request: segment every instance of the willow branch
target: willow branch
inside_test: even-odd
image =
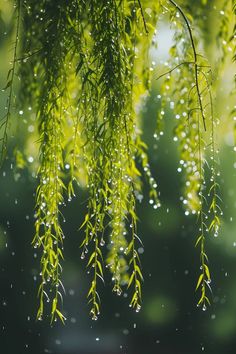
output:
[[[15,74],[16,64],[17,50],[19,39],[20,16],[21,6],[21,0],[18,0],[17,5],[18,3],[17,9],[16,28],[16,32],[14,48],[12,67],[9,72],[10,74],[10,78],[6,86],[6,88],[10,86],[7,104],[7,111],[4,122],[3,123],[4,127],[3,134],[2,140],[1,138],[2,143],[0,155],[0,165],[1,167],[4,160],[6,150],[7,140],[7,133],[10,117],[11,111],[11,107],[13,91],[13,83]]]

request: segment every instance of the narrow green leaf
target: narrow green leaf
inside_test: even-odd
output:
[[[194,290],[197,290],[202,282],[204,274],[200,274],[199,278],[198,279],[197,286],[196,284],[196,289]]]

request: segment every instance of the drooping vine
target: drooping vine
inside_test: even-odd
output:
[[[7,149],[7,143],[8,127],[10,123],[11,112],[13,95],[13,86],[16,73],[17,55],[19,39],[20,24],[21,18],[21,0],[18,0],[16,6],[15,5],[16,17],[16,29],[15,40],[13,44],[14,46],[13,58],[12,60],[11,67],[8,72],[7,77],[7,83],[3,90],[5,91],[5,90],[9,89],[9,92],[7,100],[6,113],[4,117],[0,119],[0,135],[1,133],[0,140],[0,166],[2,166],[4,160],[6,155]]]
[[[95,320],[100,311],[99,298],[97,288],[97,278],[103,279],[102,260],[103,256],[100,247],[108,243],[107,267],[111,270],[113,283],[113,291],[120,295],[122,291],[122,286],[134,284],[134,293],[130,304],[136,308],[140,308],[141,293],[141,271],[136,257],[135,242],[136,232],[135,195],[140,189],[140,174],[135,163],[135,156],[137,152],[135,141],[136,137],[132,94],[134,82],[132,66],[134,66],[136,44],[137,40],[135,27],[137,19],[136,11],[140,10],[143,26],[147,32],[146,24],[140,3],[130,5],[122,0],[119,5],[114,0],[109,7],[104,1],[97,6],[96,2],[90,1],[90,10],[95,20],[91,25],[91,37],[94,43],[90,53],[92,65],[86,70],[93,83],[87,82],[88,89],[95,90],[94,95],[96,99],[93,110],[89,114],[92,129],[88,127],[87,131],[92,135],[86,140],[85,149],[91,152],[92,164],[88,170],[88,182],[91,187],[90,191],[89,211],[85,218],[86,236],[82,244],[84,248],[82,255],[86,254],[87,247],[91,241],[95,241],[95,247],[87,263],[94,275],[88,295],[92,304],[91,314]],[[129,42],[124,35],[127,26],[134,30],[133,38]],[[127,227],[132,229],[132,238],[128,245],[127,237],[129,233]],[[110,229],[110,240],[106,239],[105,229]],[[131,259],[127,263],[126,256]],[[131,268],[131,274],[129,277],[129,268]],[[108,29],[104,32],[104,27]]]
[[[180,164],[177,171],[184,174],[184,186],[182,200],[188,216],[190,213],[197,214],[200,234],[197,238],[196,245],[200,247],[200,274],[197,281],[196,290],[200,289],[201,293],[198,303],[205,311],[207,304],[210,304],[208,293],[211,289],[209,284],[211,280],[210,271],[208,265],[208,258],[206,252],[206,237],[210,229],[217,237],[220,224],[219,214],[222,213],[219,206],[215,138],[215,129],[216,121],[213,111],[213,102],[211,90],[212,76],[212,72],[208,62],[203,55],[197,52],[197,45],[189,19],[180,6],[175,1],[169,0],[163,8],[169,13],[175,28],[174,43],[170,50],[171,58],[169,65],[169,69],[163,74],[159,75],[158,79],[165,77],[161,88],[162,104],[158,120],[158,128],[157,133],[162,135],[162,123],[167,103],[175,114],[176,121],[177,121],[174,132],[174,140],[179,141],[180,157]],[[209,208],[205,192],[208,184],[210,184],[210,188],[209,196],[211,200]],[[210,165],[211,174],[210,181],[206,180],[207,173],[206,169]],[[206,153],[210,146],[210,162],[207,161],[209,153]],[[173,6],[174,10],[168,8],[168,2]],[[186,31],[186,35],[183,40],[183,31]],[[205,143],[210,139],[210,144]]]
[[[62,252],[64,235],[60,223],[63,218],[60,211],[60,206],[63,202],[63,191],[65,188],[62,178],[62,172],[64,168],[63,155],[63,134],[65,122],[64,105],[64,96],[66,89],[65,61],[66,57],[65,24],[66,20],[63,13],[64,7],[59,5],[57,11],[54,10],[54,5],[46,2],[43,9],[40,10],[48,19],[40,40],[42,47],[43,58],[42,61],[42,79],[48,90],[40,90],[38,100],[38,109],[40,152],[40,166],[38,171],[39,183],[36,198],[36,233],[33,242],[34,246],[42,250],[41,262],[41,282],[38,293],[40,304],[37,317],[42,318],[44,310],[44,298],[51,300],[51,321],[55,321],[58,317],[63,321],[65,319],[60,309],[62,300],[62,293],[64,290],[61,279],[61,272],[62,268],[61,263],[63,256]],[[49,287],[49,294],[46,292]],[[60,35],[56,34],[60,31]]]

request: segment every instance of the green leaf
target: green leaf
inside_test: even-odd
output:
[[[82,67],[84,62],[84,58],[82,57],[79,63],[76,68],[76,72],[75,70],[76,74],[77,76]]]
[[[135,274],[135,272],[133,271],[129,279],[128,285],[127,286],[127,290],[129,288],[133,281]]]
[[[93,260],[95,258],[96,254],[94,251],[91,255],[87,264],[87,266],[89,266]]]
[[[103,271],[101,263],[98,259],[97,261],[97,265],[101,275],[103,278]]]
[[[208,279],[209,281],[211,277],[210,278],[210,274],[209,267],[205,264],[204,266],[206,275]]]
[[[204,273],[203,275],[203,273],[201,274],[200,275],[198,279],[197,286],[196,284],[196,289],[194,290],[197,290],[202,282],[203,280]]]
[[[195,247],[197,247],[197,246],[202,239],[203,237],[204,236],[200,235],[197,240],[195,244]]]
[[[57,298],[54,298],[52,304],[52,312],[51,310],[52,316],[55,312],[57,307]]]
[[[86,214],[84,221],[80,227],[79,230],[83,228],[85,224],[89,221],[89,214]]]
[[[135,265],[135,270],[139,275],[141,279],[142,281],[143,279],[143,277],[139,266],[137,265]]]
[[[9,87],[11,86],[12,82],[12,80],[9,80],[4,88],[1,89],[4,91]]]
[[[56,313],[60,319],[63,324],[65,324],[66,317],[57,309],[56,308]]]

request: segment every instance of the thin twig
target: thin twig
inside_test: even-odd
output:
[[[15,59],[16,62],[20,61],[27,60],[34,55],[39,53],[42,49],[43,48],[39,49],[33,52],[34,53],[29,53],[28,55],[18,58]]]
[[[158,80],[164,76],[170,74],[179,67],[183,65],[194,64],[194,62],[183,62],[177,65],[173,68],[166,72],[162,74],[158,77],[157,78],[156,80]]]
[[[186,24],[190,39],[192,49],[193,53],[194,61],[194,67],[195,81],[197,92],[199,104],[201,112],[202,119],[203,121],[204,129],[206,132],[206,120],[203,108],[201,95],[200,93],[198,69],[199,65],[198,66],[198,61],[197,56],[198,58],[199,54],[197,54],[194,40],[193,35],[190,24],[184,12],[180,6],[173,0],[169,0],[169,1],[172,5],[176,7],[176,8],[180,13],[185,23]]]
[[[146,22],[143,11],[142,7],[141,2],[142,1],[138,0],[138,4],[140,9],[143,22],[146,34],[148,35],[149,33],[149,31],[148,31]]]

